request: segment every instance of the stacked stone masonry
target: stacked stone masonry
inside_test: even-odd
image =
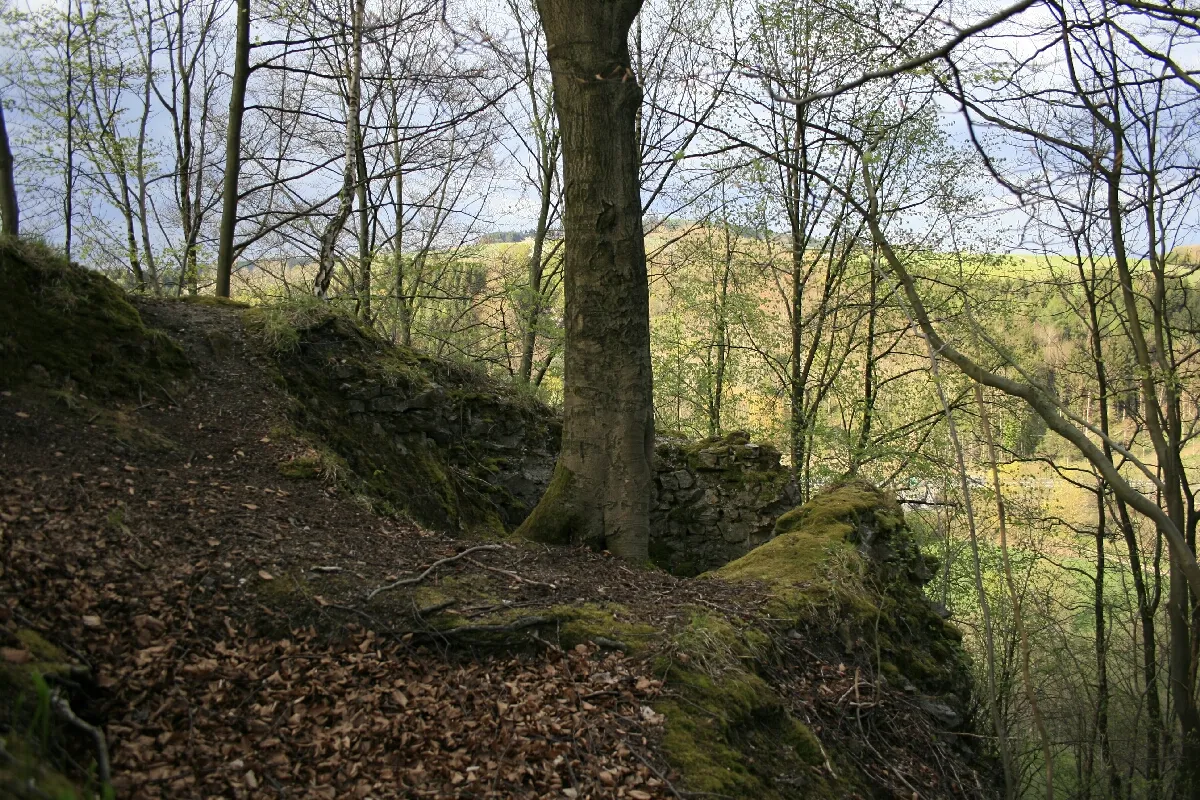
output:
[[[656,445],[655,469],[657,496],[651,515],[651,558],[656,564],[678,575],[694,575],[721,566],[771,538],[776,517],[799,503],[799,494],[788,470],[780,465],[780,453],[770,446],[752,443],[746,433],[740,431],[698,442],[661,438]]]

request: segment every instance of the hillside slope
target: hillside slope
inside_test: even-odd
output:
[[[235,304],[139,300],[131,306],[116,288],[25,246],[0,242],[0,283],[27,286],[24,302],[61,336],[1,329],[0,460],[0,794],[19,797],[97,795],[107,771],[119,797],[689,797],[990,797],[988,765],[962,731],[970,692],[955,634],[920,599],[923,570],[895,502],[863,484],[841,485],[777,522],[778,538],[714,573],[686,580],[586,550],[549,548],[503,538],[521,497],[514,467],[530,454],[484,425],[464,428],[463,440],[398,446],[395,437],[346,436],[331,401],[305,395],[300,386],[368,387],[386,373],[411,385],[461,387],[492,421],[511,413],[535,439],[545,413],[484,379],[388,346],[320,309],[268,318]],[[333,334],[360,343],[357,365],[312,357],[313,343]],[[68,309],[83,307],[123,320],[76,336]]]

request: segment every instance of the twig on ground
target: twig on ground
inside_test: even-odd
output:
[[[468,558],[467,561],[483,569],[506,575],[522,583],[545,587],[557,591],[558,587],[555,584],[542,582],[526,578],[513,571],[508,570],[483,564],[473,559]]]
[[[459,602],[457,598],[452,598],[443,602],[421,608],[415,609],[415,615],[419,618],[446,610],[448,608],[455,605]]]
[[[505,624],[468,625],[436,631],[416,631],[410,632],[414,638],[446,639],[467,634],[493,634],[510,633],[537,626],[553,624],[559,621],[557,617],[547,616],[531,616],[521,618],[511,623]]]
[[[824,761],[824,765],[832,778],[838,779],[837,774],[832,765],[820,739],[814,734],[813,738],[816,740]]]
[[[106,740],[102,731],[81,719],[74,713],[69,704],[56,690],[51,696],[51,705],[55,712],[72,725],[90,736],[93,740],[96,753],[97,769],[97,776],[103,784],[109,784],[111,780],[111,773],[108,749]]]
[[[602,636],[593,636],[589,639],[599,647],[606,649],[619,651],[623,653],[628,653],[630,648],[627,644],[617,640]]]
[[[672,783],[634,747],[629,744],[628,740],[623,740],[626,746],[666,787],[678,800],[683,800],[682,796]]]
[[[182,409],[183,405],[177,401],[175,399],[165,387],[160,383],[154,384],[159,388],[171,403],[178,408]]]
[[[441,559],[433,563],[422,573],[414,577],[401,579],[373,590],[367,595],[367,600],[373,599],[376,595],[402,586],[415,584],[421,582],[438,567],[461,559],[474,552],[483,551],[493,551],[502,549],[501,545],[480,545],[468,549],[454,556]]]
[[[555,652],[562,652],[562,648],[556,644],[540,637],[535,631],[530,631],[526,634],[531,638],[540,643],[548,649]]]

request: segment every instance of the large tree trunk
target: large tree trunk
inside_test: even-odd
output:
[[[230,283],[234,254],[234,234],[236,229],[240,165],[241,134],[249,72],[250,32],[250,0],[237,0],[235,60],[232,83],[226,137],[226,164],[223,185],[222,212],[219,229],[219,240],[215,294],[227,298],[230,293]]]
[[[14,161],[9,142],[3,111],[2,101],[0,104],[0,223],[2,232],[6,235],[17,236],[19,232],[19,217],[18,204],[14,176]]]
[[[546,35],[563,148],[565,200],[565,331],[564,423],[561,453],[550,488],[520,530],[524,536],[543,541],[601,543],[618,556],[644,561],[648,555],[648,519],[652,488],[653,421],[648,289],[639,186],[639,148],[634,124],[643,94],[631,67],[627,38],[642,0],[538,0],[537,6]]]

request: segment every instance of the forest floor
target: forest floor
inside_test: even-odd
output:
[[[65,659],[90,668],[69,695],[77,716],[103,730],[110,751],[112,783],[119,797],[345,798],[452,797],[680,798],[689,796],[662,756],[663,718],[652,705],[673,692],[663,686],[662,658],[672,659],[672,635],[691,625],[695,608],[712,608],[729,621],[762,619],[765,594],[755,585],[680,579],[587,550],[452,537],[374,512],[332,481],[286,478],[279,469],[307,446],[289,434],[285,395],[272,383],[266,361],[246,339],[238,307],[141,300],[145,322],[170,334],[183,348],[195,371],[184,385],[147,387],[136,403],[106,406],[76,392],[12,391],[0,398],[0,665]],[[823,738],[862,720],[859,671],[797,644],[802,657],[773,677],[789,689],[789,708]],[[900,728],[857,764],[886,793],[953,785],[914,753]],[[88,764],[95,746],[82,734],[61,756]],[[580,619],[603,617],[603,629],[621,631],[623,642],[590,634]],[[902,718],[929,730],[919,713],[909,710]],[[370,594],[401,579],[409,585]]]

